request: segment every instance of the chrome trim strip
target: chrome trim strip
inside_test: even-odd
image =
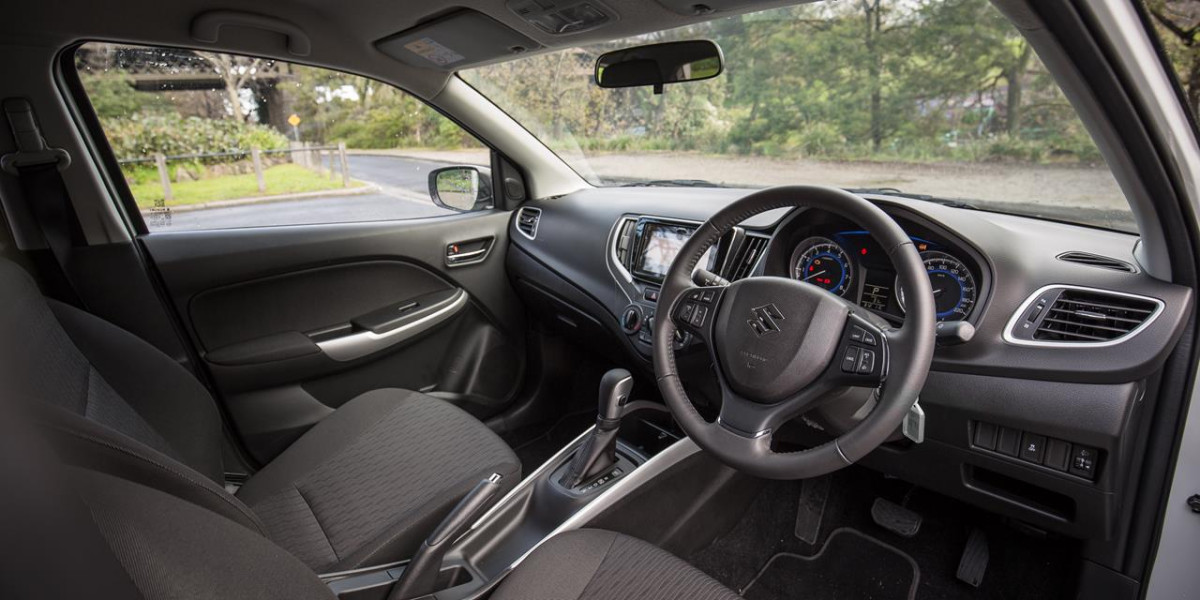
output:
[[[518,565],[534,551],[549,539],[563,532],[578,529],[605,510],[626,497],[640,486],[691,456],[700,452],[700,448],[688,437],[684,437],[659,453],[630,473],[612,483],[609,488],[565,521],[513,562],[509,568],[509,572]]]
[[[620,261],[616,251],[620,236],[620,232],[623,227],[625,222],[630,221],[636,224],[637,218],[624,216],[616,221],[613,228],[610,232],[609,249],[609,269],[612,274],[612,265],[615,265],[617,270],[627,283],[633,284],[633,280],[632,276]]]
[[[434,327],[451,318],[467,305],[469,296],[465,290],[459,289],[455,295],[445,301],[445,306],[417,320],[392,330],[379,334],[369,331],[363,331],[344,336],[317,342],[317,346],[331,359],[341,362],[355,360],[409,339]]]
[[[1019,306],[1005,326],[1002,337],[1006,343],[1021,346],[1063,348],[1096,348],[1109,347],[1125,342],[1149,327],[1163,311],[1165,303],[1157,298],[1105,289],[1066,284],[1050,284],[1036,290]],[[1129,332],[1117,338],[1100,342],[1027,340],[1017,338],[1012,334],[1021,318],[1038,297],[1052,289],[1076,290],[1129,298],[1152,302],[1157,307],[1143,323]]]
[[[521,235],[531,240],[536,238],[542,212],[541,208],[531,207],[522,207],[518,210],[517,217],[517,222],[513,225]],[[527,234],[520,228],[519,223],[521,216],[526,210],[532,211],[536,211],[538,215],[538,219],[534,224],[534,229],[532,234]]]

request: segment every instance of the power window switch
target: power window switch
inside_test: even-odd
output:
[[[1021,448],[1019,457],[1025,461],[1037,464],[1042,464],[1044,455],[1046,440],[1045,436],[1038,435],[1029,433],[1025,433],[1022,438]]]
[[[1047,440],[1044,465],[1057,471],[1066,472],[1068,469],[1071,456],[1071,445],[1067,442],[1052,438]]]
[[[997,443],[996,450],[1003,454],[1014,457],[1018,456],[1020,450],[1021,432],[1017,430],[1006,428],[1000,428]]]
[[[996,446],[997,428],[994,424],[982,422],[976,422],[973,444],[978,447],[989,450],[995,450]]]

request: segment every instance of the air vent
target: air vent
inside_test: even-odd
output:
[[[1112,270],[1132,273],[1136,272],[1136,268],[1132,264],[1116,259],[1090,253],[1077,251],[1072,251],[1063,253],[1057,256],[1059,260]]]
[[[729,281],[736,281],[751,275],[758,264],[769,242],[769,238],[752,235],[747,235],[742,245],[741,251],[728,276]]]
[[[1063,285],[1052,285],[1039,290],[1026,301],[1010,321],[1004,335],[1006,342],[1025,345],[1109,345],[1122,342],[1149,325],[1162,309],[1163,303],[1157,299],[1114,291]]]
[[[615,243],[615,253],[618,264],[619,264],[628,271],[632,269],[631,259],[632,255],[632,247],[635,243],[633,234],[636,224],[636,220],[628,218],[624,218],[620,223],[616,236]]]
[[[524,236],[532,240],[536,237],[541,214],[541,210],[537,208],[527,207],[523,207],[518,211],[516,227]]]

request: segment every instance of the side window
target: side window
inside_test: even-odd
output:
[[[490,151],[449,119],[399,89],[359,76],[279,61],[209,52],[88,42],[76,51],[76,68],[137,204],[151,232],[402,219],[444,215],[491,207]]]

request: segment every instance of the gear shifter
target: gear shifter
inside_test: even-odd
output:
[[[618,430],[633,384],[633,376],[625,369],[612,369],[603,376],[600,383],[599,402],[599,409],[595,428],[576,453],[566,472],[558,483],[569,489],[573,489],[605,472],[616,463],[616,443]]]

